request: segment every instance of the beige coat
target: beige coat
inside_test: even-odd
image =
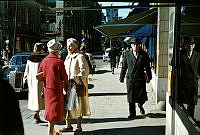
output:
[[[42,110],[44,109],[44,100],[41,95],[41,92],[43,88],[43,82],[38,82],[37,78],[36,80],[36,74],[37,76],[39,66],[39,62],[33,62],[29,60],[27,60],[27,62],[24,74],[23,82],[25,82],[27,79],[29,91],[28,96],[28,109],[35,111]]]
[[[81,84],[81,80],[82,81],[86,88],[86,96],[80,97],[78,97],[78,109],[74,110],[72,110],[68,111],[68,113],[66,117],[71,118],[83,116],[87,116],[91,115],[89,103],[88,96],[88,83],[89,67],[85,58],[82,54],[78,53],[77,53],[70,55],[70,54],[66,57],[65,62],[64,61],[66,71],[69,77],[69,79],[73,79],[77,84]]]

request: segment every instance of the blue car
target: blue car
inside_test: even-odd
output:
[[[11,85],[12,85],[15,90],[15,92],[28,91],[28,89],[26,89],[22,88],[23,79],[23,75],[25,70],[26,65],[28,56],[29,56],[33,53],[31,52],[20,52],[22,53],[17,53],[14,55],[12,57],[9,62],[7,72],[8,70],[8,77],[7,79]],[[46,53],[43,55],[47,56],[48,54]]]
[[[29,56],[33,53],[31,52],[24,52],[20,53],[17,53],[11,58],[8,66],[9,66],[10,71],[15,71],[15,70],[19,72],[24,72],[25,70],[26,65],[28,56]]]

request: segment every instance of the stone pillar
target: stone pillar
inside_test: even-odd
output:
[[[168,23],[169,21],[169,25],[168,42],[168,63],[171,63],[168,66],[168,77],[169,81],[168,86],[168,90],[166,92],[166,122],[165,135],[173,135],[175,130],[174,127],[175,129],[174,123],[173,125],[175,117],[175,115],[174,117],[172,106],[169,101],[170,101],[171,91],[171,80],[172,82],[171,78],[172,70],[171,62],[170,62],[172,58],[173,54],[174,40],[174,33],[175,17],[175,7],[170,7],[168,12],[169,16]]]
[[[157,67],[155,78],[156,78],[154,84],[155,82],[155,99],[156,103],[159,103],[160,101],[165,101],[166,99],[166,95],[168,80],[168,42],[169,24],[168,22],[169,18],[169,8],[167,7],[161,7],[159,8],[158,9],[158,16],[157,33]],[[165,102],[161,102],[163,103]]]

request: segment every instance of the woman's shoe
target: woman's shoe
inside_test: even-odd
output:
[[[69,127],[65,128],[62,129],[58,131],[60,132],[72,132],[73,131],[73,127],[67,128]]]
[[[40,120],[42,119],[38,119],[34,122],[37,124],[44,123],[48,123],[45,121]]]
[[[57,133],[54,129],[53,135],[63,135],[61,134],[58,132]]]
[[[46,122],[41,120],[41,119],[37,117],[36,113],[34,116],[35,122],[37,124],[42,123],[46,123]]]
[[[55,131],[54,135],[60,135],[60,133],[56,132]]]
[[[82,134],[82,128],[79,129],[77,128],[74,133],[74,135],[78,135]]]

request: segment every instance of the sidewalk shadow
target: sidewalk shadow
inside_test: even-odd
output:
[[[94,73],[97,74],[103,74],[107,72],[112,72],[108,70],[98,70]]]
[[[118,128],[104,129],[100,129],[92,131],[83,131],[83,135],[165,135],[165,126],[139,126],[141,127],[136,127],[122,128]]]
[[[145,115],[146,117],[153,118],[166,118],[166,114],[158,113],[149,113]]]
[[[113,122],[128,121],[134,121],[136,119],[145,119],[146,117],[141,115],[137,115],[135,119],[121,118],[102,118],[98,119],[94,118],[83,118],[82,124],[83,123],[104,123]],[[64,121],[60,121],[62,122],[57,122],[54,124],[59,125],[64,125],[67,123]],[[76,124],[77,123],[77,119],[72,119],[72,124]]]
[[[127,95],[127,93],[89,93],[89,96],[120,96]]]
[[[90,89],[94,88],[94,85],[92,84],[88,84],[88,89]]]

